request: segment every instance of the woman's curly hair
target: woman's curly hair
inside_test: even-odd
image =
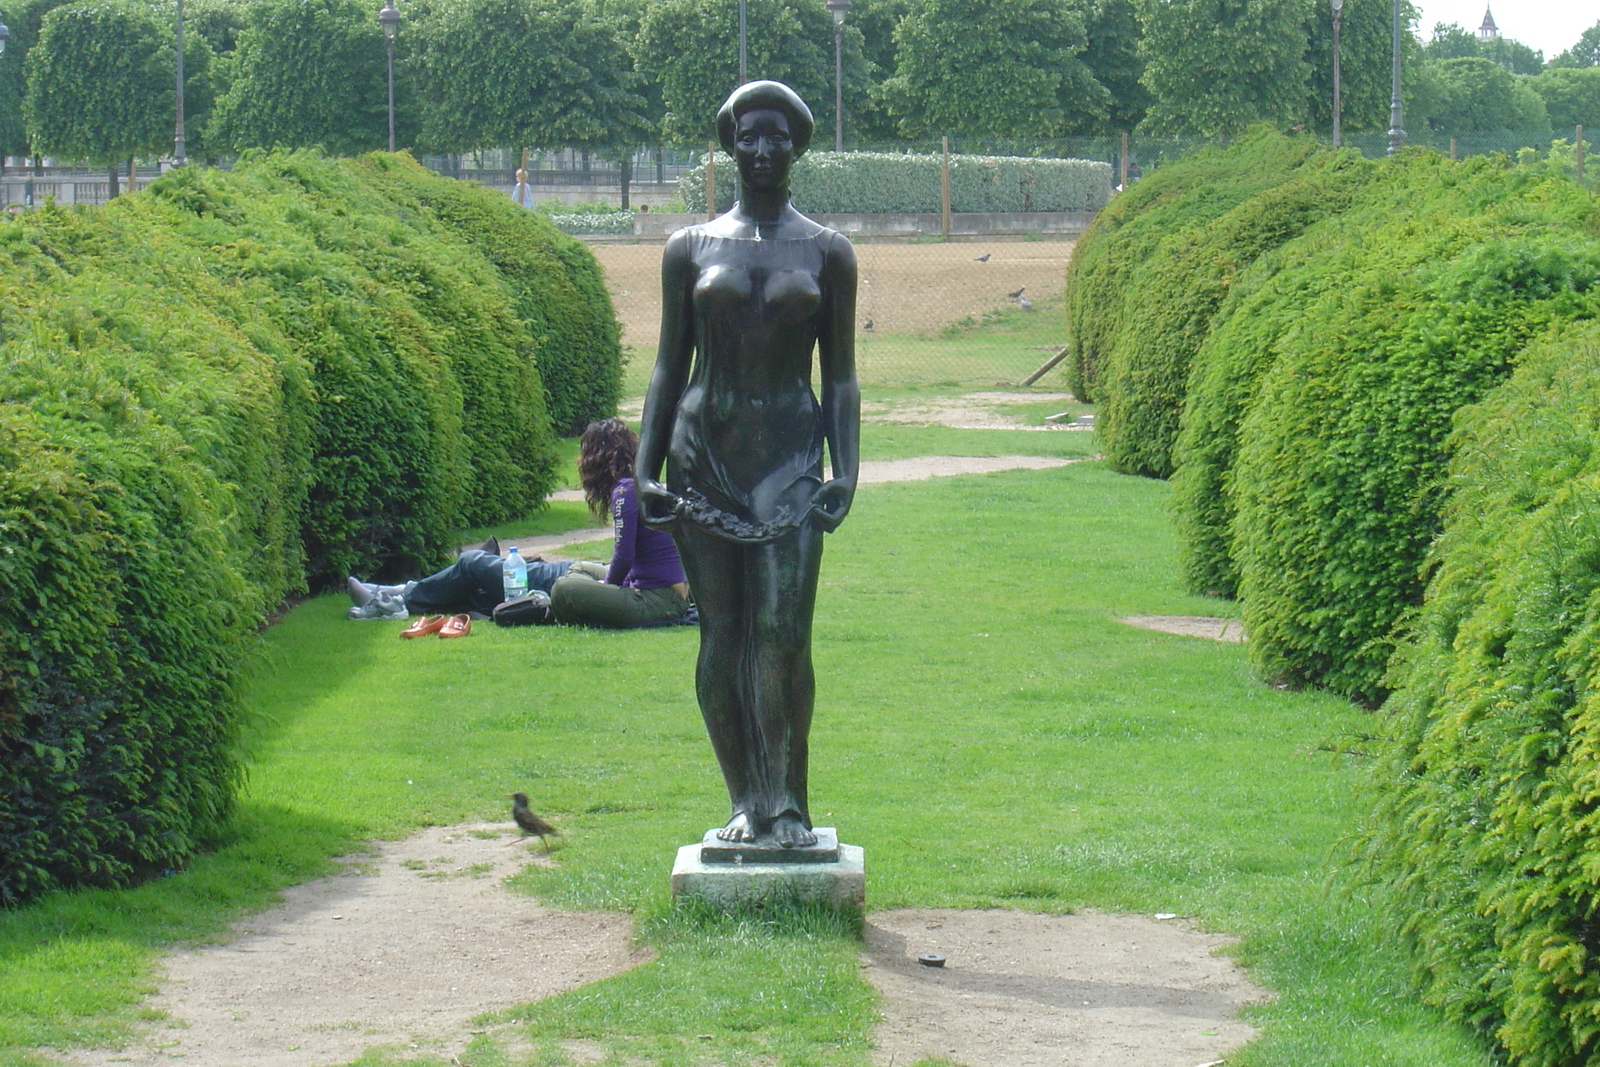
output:
[[[621,479],[633,477],[639,437],[619,418],[610,418],[590,423],[581,436],[578,463],[578,471],[586,502],[594,516],[603,519],[609,517],[611,494]]]

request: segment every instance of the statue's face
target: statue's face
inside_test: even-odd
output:
[[[741,178],[746,186],[752,188],[776,188],[785,185],[793,158],[793,146],[786,114],[775,110],[751,110],[740,116],[737,122],[734,140],[735,155]]]

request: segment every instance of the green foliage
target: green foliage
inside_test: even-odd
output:
[[[1155,98],[1143,124],[1152,134],[1233,134],[1260,120],[1285,125],[1304,118],[1309,74],[1306,5],[1290,0],[1140,0],[1140,17],[1143,28],[1144,82]]]
[[[414,62],[420,99],[428,102],[422,113],[422,141],[434,149],[453,151],[508,145],[625,149],[653,140],[644,98],[636,91],[637,77],[616,28],[576,0],[553,5],[521,0],[460,0],[433,8],[417,25]],[[475,61],[463,65],[462,56],[473,56]]]
[[[595,263],[578,244],[492,192],[433,176],[399,156],[338,163],[302,153],[247,159],[229,173],[186,167],[101,211],[38,210],[0,224],[0,530],[0,901],[12,903],[67,884],[116,885],[182,864],[212,837],[231,808],[241,722],[235,684],[261,621],[286,597],[339,579],[350,570],[418,573],[448,557],[457,528],[518,517],[539,506],[556,479],[556,459],[538,366],[544,351],[561,351],[568,371],[620,373],[615,323]],[[477,248],[497,244],[521,249],[499,270]]]
[[[1386,130],[1389,124],[1391,98],[1392,6],[1389,0],[1345,0],[1341,15],[1341,124],[1343,133]],[[1311,66],[1305,110],[1309,114],[1311,128],[1331,139],[1333,90],[1333,46],[1332,19],[1327,2],[1307,8],[1308,60]],[[1403,58],[1408,84],[1414,67],[1414,42],[1409,33],[1402,36]]]
[[[1494,131],[1498,130],[1545,131],[1550,130],[1550,119],[1544,101],[1531,79],[1511,74],[1498,64],[1483,57],[1464,57],[1420,65],[1414,101],[1408,112],[1413,123],[1423,123],[1435,129],[1447,131]]]
[[[547,213],[550,223],[559,231],[570,234],[595,235],[625,235],[634,233],[634,213],[630,210],[615,210],[565,211]]]
[[[387,94],[386,51],[374,27],[374,11],[358,0],[260,0],[247,6],[247,25],[239,32],[235,51],[220,66],[228,88],[220,94],[204,133],[211,143],[236,149],[319,146],[332,154],[347,155],[380,148],[387,143]],[[408,83],[396,75],[397,113],[406,116]]]
[[[941,211],[941,156],[888,153],[839,153],[812,151],[795,163],[791,175],[791,194],[797,210],[814,213],[924,213]],[[1110,197],[1110,164],[1081,160],[951,155],[950,189],[953,212],[1093,211],[1103,207]],[[715,190],[718,210],[727,210],[737,197],[737,169],[731,157],[719,152],[716,157]],[[706,211],[704,162],[680,180],[680,193],[687,211],[696,213]]]
[[[113,162],[137,153],[152,153],[171,143],[175,95],[175,55],[172,32],[157,17],[157,9],[141,0],[81,0],[52,10],[43,18],[38,39],[26,52],[25,68],[27,84],[23,104],[29,140],[38,152],[102,162]],[[206,46],[197,41],[196,70],[204,73]]]
[[[1210,333],[1212,318],[1239,275],[1248,269],[1256,258],[1291,239],[1322,218],[1343,211],[1372,168],[1353,153],[1317,152],[1313,143],[1264,132],[1254,142],[1254,150],[1242,147],[1228,156],[1237,163],[1248,157],[1226,194],[1199,187],[1185,227],[1171,230],[1128,276],[1115,331],[1100,370],[1096,430],[1107,459],[1119,471],[1158,477],[1169,477],[1194,354]]]
[[[517,206],[505,196],[472,183],[435,179],[417,166],[381,154],[367,159],[377,179],[391,184],[392,195],[414,197],[420,209],[436,219],[495,269],[533,345],[548,419],[558,436],[579,434],[589,422],[615,414],[623,373],[620,332],[598,262],[582,243],[557,231],[542,215]],[[514,391],[499,398],[521,411],[504,412],[515,423],[524,417],[543,418],[536,400],[525,400],[526,392]],[[524,460],[529,469],[542,470],[546,459],[538,449]]]
[[[1600,130],[1600,67],[1571,68],[1552,67],[1532,79],[1531,86],[1544,102],[1552,129],[1566,131],[1583,124],[1587,130]]]
[[[1397,885],[1398,920],[1416,947],[1425,999],[1492,1035],[1516,1064],[1558,1067],[1593,1062],[1599,1048],[1594,1020],[1600,1006],[1595,882],[1597,721],[1596,667],[1600,665],[1600,458],[1594,446],[1600,426],[1600,328],[1588,323],[1557,330],[1522,352],[1515,375],[1460,415],[1452,440],[1451,495],[1443,533],[1431,550],[1428,601],[1410,625],[1391,679],[1398,691],[1387,705],[1391,747],[1370,778],[1377,808],[1360,841],[1367,874]]]
[[[1551,59],[1548,66],[1554,68],[1576,68],[1600,66],[1600,21],[1582,32],[1574,46]]]
[[[1304,163],[1316,147],[1308,140],[1290,139],[1263,129],[1244,139],[1234,152],[1250,160],[1250,166],[1238,166],[1235,154],[1218,148],[1203,149],[1179,163],[1163,166],[1121,192],[1097,216],[1076,244],[1067,275],[1069,352],[1066,375],[1069,389],[1082,401],[1101,400],[1101,379],[1121,328],[1123,304],[1134,295],[1132,278],[1169,237],[1177,241],[1186,229],[1211,222],[1252,195],[1266,189]]]
[[[715,112],[739,81],[738,42],[738,7],[718,0],[664,0],[647,4],[631,49],[637,69],[658,85],[664,108],[661,132],[669,143],[700,147],[715,140]],[[833,26],[826,8],[812,0],[748,0],[746,8],[748,80],[771,79],[786,83],[805,100],[815,116],[817,144],[826,139],[834,127]],[[856,114],[865,103],[867,80],[859,30],[848,22],[843,27],[844,100],[847,114]]]
[[[1141,82],[1145,64],[1139,52],[1141,33],[1134,0],[1096,0],[1087,13],[1087,46],[1081,57],[1091,74],[1110,94],[1105,125],[1113,130],[1132,131],[1143,118],[1152,99],[1151,95]]]
[[[1045,137],[1104,126],[1111,96],[1079,57],[1086,47],[1086,7],[1075,0],[1004,0],[978,5],[952,0],[914,0],[895,30],[896,72],[873,91],[875,98],[895,120],[902,134],[912,137],[945,134]]]

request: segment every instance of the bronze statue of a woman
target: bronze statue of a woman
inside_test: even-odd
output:
[[[737,163],[741,196],[731,211],[707,223],[679,230],[664,249],[662,326],[657,360],[645,403],[635,477],[643,520],[673,532],[699,612],[701,639],[696,678],[698,700],[730,794],[732,815],[718,836],[727,841],[805,848],[815,843],[807,799],[807,744],[815,691],[810,644],[823,534],[837,528],[851,506],[858,473],[859,397],[854,364],[855,255],[847,238],[799,214],[789,203],[788,171],[812,138],[813,119],[805,103],[784,84],[759,80],[736,89],[717,114],[718,139]],[[816,351],[821,404],[810,385]],[[825,446],[832,477],[822,475]]]

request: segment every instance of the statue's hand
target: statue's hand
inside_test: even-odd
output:
[[[826,532],[833,532],[842,522],[850,510],[855,490],[855,480],[851,478],[836,478],[823,483],[812,498],[811,507],[819,526]]]
[[[676,520],[678,507],[681,502],[680,498],[655,479],[639,479],[636,484],[639,510],[642,521],[651,527],[661,529],[669,526]]]

